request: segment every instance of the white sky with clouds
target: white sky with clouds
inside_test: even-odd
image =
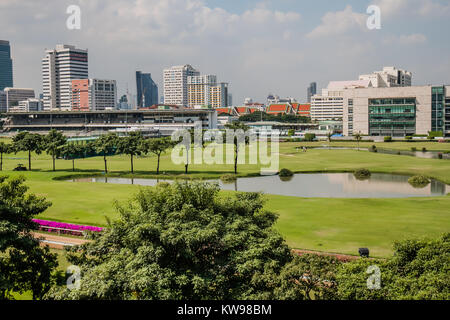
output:
[[[41,93],[41,62],[45,48],[54,48],[59,42],[89,49],[89,77],[118,80],[119,96],[125,92],[127,84],[131,92],[135,91],[135,71],[151,72],[162,94],[162,70],[173,65],[190,64],[205,74],[217,74],[218,80],[230,83],[234,104],[240,104],[246,96],[264,103],[268,93],[294,97],[304,101],[306,97],[306,88],[312,80],[318,82],[319,89],[326,86],[330,80],[355,80],[358,75],[378,70],[385,66],[397,66],[414,72],[413,84],[450,84],[450,0],[356,0],[352,1],[330,0],[247,0],[0,0],[0,38],[11,41],[14,64],[14,83],[16,87],[30,87]],[[380,5],[382,12],[382,30],[369,31],[366,26],[366,9],[371,4]],[[82,30],[67,30],[66,25],[66,8],[72,4],[80,5],[82,13]]]

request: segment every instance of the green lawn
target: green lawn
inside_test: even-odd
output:
[[[386,256],[391,254],[392,241],[408,237],[427,236],[436,236],[450,229],[450,196],[437,198],[379,199],[307,199],[268,195],[267,208],[278,213],[280,218],[276,226],[292,247],[352,254],[356,254],[359,247],[369,247],[375,256]],[[57,172],[51,172],[51,159],[49,155],[33,155],[33,172],[21,172],[26,178],[32,192],[43,195],[54,204],[39,218],[104,226],[106,222],[105,216],[112,218],[118,217],[113,208],[113,201],[126,201],[138,190],[139,186],[78,182],[56,181],[52,178],[71,175],[72,161],[56,160]],[[304,143],[281,143],[280,148],[280,168],[288,168],[296,172],[349,172],[359,168],[367,168],[374,172],[409,174],[424,174],[450,184],[450,160],[423,159],[406,156],[389,155],[350,150],[310,150],[305,153],[295,150]],[[199,178],[218,177],[225,173],[233,173],[233,164],[228,165],[190,165],[190,176]],[[102,175],[103,158],[76,160],[77,175]],[[136,176],[155,176],[156,157],[140,157],[135,162]],[[117,156],[107,159],[111,175],[129,175],[129,158],[125,156]],[[20,174],[11,171],[18,163],[27,164],[26,153],[4,156],[4,174],[13,175]],[[161,172],[183,176],[184,165],[173,165],[168,154],[161,159]],[[259,175],[259,165],[239,165],[239,176]],[[442,150],[449,149],[450,144],[427,143],[413,143],[419,149],[423,146],[430,150],[438,146]],[[389,143],[389,148],[410,150],[410,143]]]

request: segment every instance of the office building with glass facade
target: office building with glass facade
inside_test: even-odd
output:
[[[450,86],[416,86],[412,87],[362,88],[344,90],[343,132],[347,137],[357,133],[372,136],[387,136],[398,137],[411,136],[415,134],[425,135],[432,131],[440,131],[446,136],[450,136]]]
[[[13,66],[11,56],[10,45],[9,41],[0,40],[0,91],[7,87],[13,87]]]

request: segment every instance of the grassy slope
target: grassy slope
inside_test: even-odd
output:
[[[433,236],[449,230],[450,197],[409,199],[306,199],[268,195],[267,207],[281,215],[277,227],[286,238],[289,244],[294,247],[355,254],[360,246],[368,246],[376,256],[385,256],[391,253],[392,241],[413,236]],[[39,171],[23,173],[27,178],[31,191],[45,196],[54,204],[40,218],[97,225],[105,225],[106,221],[104,216],[117,217],[112,205],[115,200],[124,201],[138,190],[138,186],[79,183],[63,181],[50,181],[54,177],[71,174],[71,161],[57,160],[57,167],[60,171],[55,173],[48,171],[51,167],[50,156],[44,155],[34,156],[33,167]],[[365,167],[378,172],[411,173],[421,173],[437,178],[450,184],[450,161],[444,160],[422,159],[404,156],[377,154],[347,150],[311,150],[306,153],[298,152],[294,149],[300,143],[285,143],[280,146],[280,168],[285,167],[297,172],[324,171],[352,171],[356,168]],[[216,165],[212,166],[192,165],[190,169],[195,177],[219,176],[226,172],[232,172],[234,165]],[[100,173],[103,166],[102,158],[77,160],[76,167],[82,169],[78,173]],[[155,157],[144,157],[136,160],[135,166],[139,175],[153,174],[156,166]],[[127,156],[117,156],[109,159],[109,168],[117,174],[126,174],[129,169],[129,160]],[[183,173],[183,165],[173,165],[168,154],[162,158],[161,170],[179,174]],[[7,155],[5,162],[5,169],[10,170],[18,163],[26,164],[26,160],[8,158],[25,158],[25,154]],[[259,169],[256,165],[239,165],[240,175],[258,174]],[[17,174],[7,170],[7,174]]]

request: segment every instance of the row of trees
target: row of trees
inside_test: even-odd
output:
[[[30,234],[33,224],[30,218],[46,209],[50,204],[42,198],[27,194],[23,180],[0,178],[0,228],[0,299],[13,299],[13,293],[33,292],[33,299],[146,300],[260,300],[270,299],[281,300],[339,300],[450,299],[450,283],[448,262],[450,257],[450,234],[431,240],[412,240],[396,243],[394,247],[395,254],[392,258],[381,260],[364,259],[343,263],[334,258],[314,255],[295,256],[282,237],[273,227],[278,215],[265,209],[261,195],[254,193],[238,193],[227,196],[219,195],[219,186],[197,182],[177,182],[173,184],[161,183],[155,188],[144,188],[127,203],[118,206],[119,220],[111,222],[101,234],[92,235],[93,241],[77,247],[67,248],[68,261],[81,269],[80,289],[69,288],[56,272],[56,257],[46,249],[40,247]],[[375,279],[368,284],[376,273],[368,274],[375,267],[379,269],[380,282]]]
[[[103,157],[105,174],[108,172],[107,157],[116,154],[125,154],[130,156],[131,166],[131,172],[134,173],[134,157],[146,154],[155,154],[157,157],[157,174],[159,174],[160,162],[161,155],[167,150],[173,147],[174,145],[170,138],[163,138],[145,139],[140,132],[131,132],[125,137],[120,137],[113,133],[100,136],[97,140],[83,144],[77,144],[68,142],[66,137],[60,132],[53,129],[45,136],[33,133],[25,132],[21,132],[14,137],[11,145],[0,141],[0,172],[3,168],[3,155],[22,151],[28,153],[28,169],[32,171],[32,153],[41,154],[44,152],[52,156],[53,171],[57,170],[55,162],[57,158],[71,159],[73,172],[75,169],[75,159],[84,158],[89,156],[100,155]]]
[[[57,170],[55,162],[57,158],[62,158],[72,160],[72,170],[75,171],[75,159],[83,158],[93,156],[102,156],[104,163],[104,171],[108,174],[108,169],[107,160],[108,156],[119,154],[127,154],[130,158],[130,167],[131,173],[134,173],[134,160],[136,156],[152,154],[157,155],[157,174],[159,174],[161,155],[175,146],[178,142],[173,142],[170,137],[160,138],[145,139],[140,132],[132,132],[123,138],[114,133],[110,133],[100,136],[97,140],[83,144],[77,144],[68,142],[66,137],[59,131],[53,129],[45,136],[33,133],[25,132],[21,132],[14,137],[11,145],[0,141],[0,172],[3,168],[3,154],[16,153],[20,151],[28,152],[28,168],[31,172],[32,153],[41,154],[44,152],[52,156],[53,171]],[[245,132],[251,129],[240,121],[226,126],[229,130],[241,130]],[[236,137],[233,142],[235,147],[234,171],[237,175],[237,166],[240,143]],[[202,131],[202,137],[200,137],[202,144],[194,147],[205,147],[205,143]],[[191,130],[191,145],[194,141],[194,130]],[[187,175],[189,164],[186,160],[185,169]],[[244,142],[248,144],[248,139]]]

